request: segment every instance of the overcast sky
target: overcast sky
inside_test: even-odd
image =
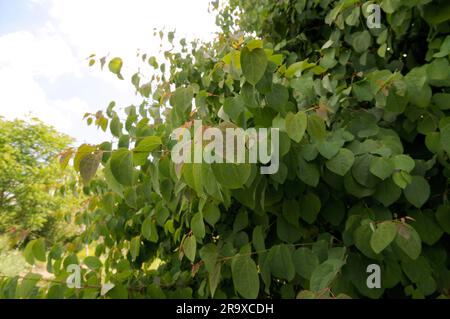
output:
[[[204,40],[212,39],[216,30],[214,14],[208,13],[208,4],[210,0],[14,0],[0,0],[0,115],[9,119],[26,117],[29,113],[54,126],[60,131],[76,138],[78,144],[85,142],[96,143],[109,139],[109,135],[94,127],[88,127],[82,119],[85,113],[105,109],[111,100],[115,100],[118,106],[124,107],[136,102],[133,89],[128,80],[120,81],[111,73],[88,67],[86,59],[90,54],[95,53],[99,56],[109,55],[123,57],[125,66],[136,62],[136,49],[153,54],[158,54],[160,39],[153,37],[153,29],[177,30],[177,34],[189,39],[198,38]]]

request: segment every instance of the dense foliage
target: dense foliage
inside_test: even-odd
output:
[[[76,182],[74,174],[69,171],[61,172],[58,161],[58,154],[67,148],[72,141],[69,137],[59,133],[54,129],[35,119],[28,121],[19,120],[9,121],[0,118],[0,234],[7,234],[12,240],[12,245],[16,246],[33,238],[46,237],[49,242],[54,242],[71,233],[64,219],[71,215],[75,209],[80,207],[80,202],[77,196],[72,191]],[[64,229],[61,228],[64,223]]]
[[[91,197],[89,207],[77,220],[86,226],[86,232],[69,246],[56,245],[45,257],[41,248],[30,247],[61,283],[40,284],[43,289],[27,289],[25,296],[70,297],[152,298],[175,297],[314,298],[367,297],[371,298],[436,297],[448,298],[450,285],[449,255],[450,211],[448,192],[450,173],[450,7],[447,1],[408,0],[359,1],[355,0],[230,0],[229,6],[221,7],[214,3],[219,12],[217,20],[223,31],[212,44],[180,42],[181,49],[165,52],[166,64],[144,54],[139,56],[156,70],[148,83],[139,71],[130,80],[143,99],[142,105],[126,107],[126,119],[116,112],[112,102],[106,111],[87,116],[89,121],[109,130],[118,139],[116,144],[82,145],[74,154],[74,166],[81,174],[87,192]],[[264,164],[174,164],[169,153],[176,142],[170,138],[171,131],[181,126],[190,131],[194,119],[202,119],[204,126],[275,127],[280,128],[280,168],[275,175],[261,175],[258,168]],[[68,264],[84,264],[82,289],[69,289],[64,284]],[[381,288],[368,289],[366,268],[370,263],[381,266]],[[102,59],[98,61],[121,79],[122,59]],[[367,21],[372,20],[369,4],[381,4],[380,28],[368,27]],[[95,255],[78,261],[77,253],[85,242],[96,243]],[[16,281],[9,280],[0,285],[4,296],[16,296]],[[18,284],[23,297],[23,286],[39,279],[32,276]]]

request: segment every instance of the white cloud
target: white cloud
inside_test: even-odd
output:
[[[0,96],[0,115],[4,116],[9,119],[29,117],[36,117],[53,126],[60,131],[77,138],[79,142],[83,141],[100,142],[102,137],[94,128],[88,128],[82,121],[83,115],[91,109],[86,101],[76,97],[65,99],[49,99],[37,80],[29,73],[18,72],[15,68],[9,66],[0,68],[0,86],[2,89]]]
[[[80,75],[79,70],[79,61],[72,53],[72,51],[62,37],[56,33],[52,25],[49,22],[35,33],[28,31],[21,31],[4,35],[0,37],[0,71],[5,67],[14,68],[14,70],[22,74],[26,73],[35,77],[42,77],[48,80],[52,81],[65,74]]]
[[[44,9],[49,13],[45,23],[34,30],[24,24],[22,31],[0,35],[0,115],[10,118],[22,117],[30,112],[60,130],[77,138],[79,142],[87,141],[96,142],[101,140],[102,134],[93,128],[88,128],[81,118],[85,112],[93,112],[105,106],[109,101],[98,101],[98,96],[82,96],[82,87],[64,88],[65,92],[57,93],[47,91],[48,87],[74,78],[91,83],[98,81],[99,85],[110,87],[112,92],[108,98],[125,103],[132,103],[134,99],[132,89],[128,81],[118,81],[111,73],[87,67],[86,57],[92,53],[100,55],[121,56],[130,69],[124,71],[125,75],[135,70],[137,48],[150,54],[157,55],[160,48],[160,39],[152,36],[154,28],[170,30],[176,29],[178,35],[189,38],[212,39],[212,34],[217,30],[214,24],[214,16],[207,12],[209,0],[64,0],[29,0],[30,9],[37,6]]]
[[[48,0],[50,4],[50,14],[58,23],[59,29],[67,35],[73,45],[78,47],[79,53],[85,56],[93,52],[101,52],[105,53],[112,52],[116,54],[134,54],[137,48],[148,49],[154,49],[159,43],[153,41],[151,36],[154,28],[158,30],[162,28],[171,29],[177,29],[182,36],[197,37],[203,39],[210,39],[212,34],[216,29],[214,22],[214,16],[207,12],[209,0],[197,0],[193,1],[179,0],[95,0],[68,0],[64,1]]]
[[[70,48],[61,36],[57,34],[53,27],[48,23],[34,33],[27,31],[23,31],[7,34],[0,37],[0,85],[1,89],[0,100],[0,114],[10,119],[23,117],[29,114],[38,117],[49,124],[66,133],[70,134],[74,118],[82,119],[81,114],[89,109],[86,102],[76,98],[65,100],[60,99],[50,100],[42,86],[43,81],[53,83],[66,74],[76,77],[81,77],[79,60],[75,58]]]

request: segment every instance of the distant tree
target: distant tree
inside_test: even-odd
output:
[[[14,239],[20,242],[26,239],[44,235],[50,236],[55,234],[57,220],[63,220],[66,214],[72,212],[74,206],[78,205],[78,199],[70,191],[66,192],[75,181],[73,176],[68,169],[63,172],[58,163],[58,154],[64,149],[68,147],[72,140],[69,136],[59,133],[53,128],[36,119],[31,119],[30,121],[18,120],[10,121],[0,118],[0,233],[8,233]]]

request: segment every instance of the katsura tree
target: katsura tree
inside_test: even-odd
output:
[[[181,41],[164,54],[166,62],[140,53],[141,61],[155,69],[151,74],[135,73],[130,80],[143,104],[127,107],[123,115],[112,102],[108,108],[89,117],[88,121],[112,133],[116,142],[81,146],[74,153],[73,166],[79,171],[90,200],[88,209],[77,217],[87,230],[69,246],[55,245],[44,258],[56,281],[27,292],[33,296],[54,297],[165,298],[296,298],[425,298],[448,298],[450,285],[449,255],[450,209],[448,194],[450,171],[450,6],[447,1],[413,0],[360,1],[356,0],[231,0],[225,5],[213,2],[222,31],[214,41],[207,43]],[[259,169],[269,163],[174,163],[171,152],[178,142],[170,134],[180,126],[195,136],[194,120],[202,120],[201,132],[208,127],[278,128],[280,163],[276,174],[261,174]],[[121,80],[125,60],[91,57],[90,65],[105,66]],[[65,284],[70,264],[81,265],[81,288],[68,288]],[[76,256],[85,243],[95,244],[95,253],[83,260]],[[3,282],[3,295],[12,295],[16,281]],[[37,278],[30,275],[20,286]],[[173,42],[173,34],[168,34],[167,40]]]

